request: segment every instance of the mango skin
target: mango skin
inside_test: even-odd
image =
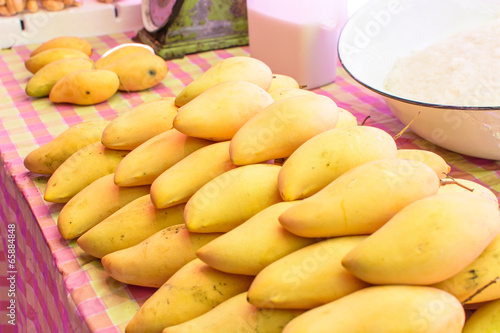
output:
[[[133,150],[151,138],[173,128],[173,120],[177,112],[177,108],[174,103],[174,97],[166,97],[142,103],[120,114],[110,122],[103,131],[101,140],[102,144],[109,148],[120,150]]]
[[[176,97],[175,101],[176,105],[180,107],[186,104],[193,99],[209,88],[217,84],[222,82],[238,80],[251,82],[259,86],[266,91],[270,86],[272,82],[272,71],[265,63],[255,58],[243,56],[237,56],[224,59],[213,65],[200,76],[196,78],[183,89]]]
[[[498,333],[500,326],[500,299],[498,299],[493,301],[487,302],[483,304],[470,316],[466,322],[462,333]]]
[[[273,74],[273,76],[272,81],[270,87],[266,90],[270,93],[278,89],[287,88],[291,88],[300,89],[300,86],[298,82],[292,77],[287,75],[279,74]]]
[[[437,194],[439,186],[439,179],[431,168],[420,162],[394,158],[388,158],[366,162],[345,172],[318,192],[311,196],[302,200],[282,214],[279,219],[283,226],[289,231],[304,237],[331,237],[373,233],[382,226],[401,209],[414,201]],[[360,202],[364,204],[360,210]]]
[[[177,224],[157,232],[136,245],[107,254],[101,258],[102,265],[108,274],[116,280],[128,284],[156,288],[160,287],[178,270],[183,266],[192,260],[196,259],[195,251],[207,243],[221,235],[218,233],[190,233],[186,228],[184,224]]]
[[[498,282],[491,284],[490,283],[498,278],[498,273],[500,270],[500,235],[499,233],[477,259],[457,274],[439,283],[432,285],[434,287],[448,292],[453,295],[462,303],[468,305],[491,301],[496,299],[500,299],[500,285]]]
[[[141,307],[125,328],[125,333],[161,333],[164,328],[179,324],[202,315],[226,300],[243,292],[247,291],[253,277],[226,273],[218,271],[205,264],[198,259],[194,259],[182,267],[159,288]]]
[[[310,95],[315,94],[315,92],[303,89],[290,87],[282,87],[273,90],[269,92],[270,95],[273,99],[276,102],[283,99],[296,96],[303,95]]]
[[[373,286],[359,290],[332,302],[305,312],[293,319],[285,327],[282,333],[377,333],[381,332],[388,333],[445,333],[461,333],[465,320],[465,312],[458,300],[451,295],[438,289],[422,286],[389,285],[391,286]]]
[[[75,195],[94,181],[104,176],[114,172],[119,162],[124,158],[128,151],[124,151],[112,150],[105,147],[99,141],[90,144],[80,149],[63,162],[51,176],[48,181],[44,193],[44,200],[50,202],[66,203]]]
[[[43,43],[35,49],[30,53],[30,57],[49,49],[56,48],[69,48],[78,50],[90,56],[92,53],[92,45],[86,40],[78,37],[72,36],[63,36],[59,37],[53,38]]]
[[[280,332],[289,321],[305,311],[304,310],[270,309],[265,309],[259,308],[251,304],[247,300],[247,293],[243,292],[223,302],[208,312],[183,323],[165,328],[161,333],[219,333],[226,332],[249,333],[267,333]]]
[[[265,164],[255,164],[235,168],[221,174],[204,185],[187,201],[184,216],[186,225],[191,232],[226,232],[236,227],[267,207],[282,201],[277,188],[277,177],[281,167],[277,165]]]
[[[72,126],[47,143],[31,151],[24,159],[24,165],[30,172],[49,175],[54,173],[59,166],[72,155],[84,147],[88,145],[99,141],[101,137],[103,130],[110,121],[100,120],[90,120]]]
[[[146,47],[139,45],[131,44],[129,45],[121,45],[111,52],[107,54],[102,56],[96,60],[96,68],[100,69],[112,63],[121,58],[133,53],[152,54],[151,50]]]
[[[153,202],[157,208],[165,208],[180,203],[187,202],[191,196],[195,194],[197,190],[216,177],[227,171],[234,169],[236,166],[230,162],[228,147],[230,146],[228,141],[214,143],[193,152],[167,169],[154,180],[151,186],[151,197]]]
[[[114,174],[109,174],[96,180],[84,188],[69,200],[60,211],[57,221],[57,225],[59,232],[64,239],[73,239],[78,237],[128,203],[139,197],[149,194],[149,186],[123,187],[117,186],[114,182]]]
[[[159,210],[155,208],[150,199],[150,195],[145,195],[130,202],[87,231],[76,240],[81,249],[88,254],[97,258],[101,258],[106,255],[138,244],[159,231],[171,226],[183,223],[183,215],[184,205],[182,204],[164,209]]]
[[[348,170],[369,161],[387,158],[395,158],[397,153],[396,143],[388,133],[378,128],[367,126],[349,126],[345,128],[335,128],[319,134],[307,141],[294,151],[284,163],[279,176],[278,184],[283,200],[294,200],[306,198],[316,193]]]
[[[228,81],[216,85],[208,89],[185,105],[181,107],[173,123],[176,129],[188,135],[215,141],[223,141],[230,140],[238,130],[242,126],[253,116],[262,110],[273,102],[272,97],[264,90],[260,87],[252,83],[245,81]]]
[[[96,69],[84,69],[70,73],[59,80],[52,88],[49,95],[49,100],[55,103],[69,103],[79,105],[94,105],[105,101],[111,97],[117,92],[119,84],[119,78],[114,72],[106,70]]]
[[[356,278],[341,265],[341,259],[355,246],[368,236],[364,235],[356,236],[336,237],[323,240],[297,250],[275,261],[264,268],[257,274],[248,291],[248,299],[250,303],[260,308],[283,309],[310,309],[330,302],[370,285]]]
[[[436,153],[427,150],[413,149],[398,149],[397,154],[397,158],[403,158],[420,161],[430,166],[435,171],[439,178],[446,178],[448,173],[451,171],[451,167],[447,163],[441,156]]]
[[[315,242],[317,240],[310,238],[305,238],[297,236],[284,230],[278,221],[278,217],[281,212],[295,203],[293,202],[279,202],[268,207],[257,213],[238,226],[222,235],[218,238],[207,244],[196,251],[197,257],[209,265],[214,268],[228,273],[250,275],[257,275],[263,268],[281,258],[297,250]]]
[[[475,261],[500,231],[500,213],[497,205],[482,197],[469,193],[443,193],[420,199],[406,206],[393,216],[388,222],[349,252],[342,260],[343,266],[357,277],[371,284],[393,284],[426,285],[438,283],[455,275]]]
[[[102,69],[109,70],[115,72],[119,78],[119,91],[142,91],[150,88],[161,82],[166,76],[168,72],[167,62],[159,56],[141,52],[136,52],[122,57],[106,66],[100,67]]]
[[[301,95],[283,99],[271,104],[253,116],[236,132],[231,140],[230,153],[233,163],[237,165],[244,165],[263,162],[272,159],[287,158],[302,144],[313,137],[327,130],[335,128],[338,120],[338,111],[337,106],[333,100],[325,96],[313,93]]]
[[[164,172],[181,160],[193,152],[201,148],[212,144],[212,142],[207,140],[188,136],[173,128],[153,137],[131,151],[129,155],[120,162],[116,169],[115,176],[115,183],[120,186],[127,186],[150,185]]]
[[[35,73],[28,82],[25,89],[27,95],[33,97],[42,97],[49,96],[50,91],[55,84],[66,75],[77,70],[84,69],[90,69],[94,68],[94,62],[89,58],[69,58],[65,59],[57,60],[48,64]]]
[[[43,67],[48,64],[54,61],[62,59],[73,58],[89,58],[89,56],[85,53],[75,49],[57,47],[59,48],[51,48],[41,52],[25,60],[25,66],[28,71],[34,74]]]

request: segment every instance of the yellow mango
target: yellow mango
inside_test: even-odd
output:
[[[92,54],[92,45],[86,40],[82,38],[73,36],[62,36],[60,37],[56,37],[44,42],[30,53],[30,57],[49,49],[58,48],[67,48],[79,50],[89,56]]]
[[[278,88],[270,92],[269,93],[272,98],[276,102],[282,99],[293,97],[301,95],[310,95],[315,94],[315,92],[303,89],[298,88],[286,87],[281,87],[283,88]]]
[[[150,54],[154,54],[154,50],[150,47],[148,45],[136,43],[124,43],[126,44],[121,44],[109,50],[96,60],[96,68],[102,68],[110,64],[123,57],[133,53]]]
[[[126,327],[125,333],[161,333],[164,328],[182,323],[199,316],[209,311],[226,300],[247,290],[254,277],[226,273],[213,269],[198,259],[194,259],[182,267],[167,280],[153,295],[149,297]]]
[[[301,144],[320,133],[335,127],[338,119],[338,113],[337,106],[333,100],[325,96],[317,94],[307,94],[288,98],[272,103],[247,121],[236,133],[231,140],[230,153],[233,163],[237,165],[243,165],[262,162],[266,160],[289,157]]]
[[[183,323],[165,328],[161,333],[220,333],[224,332],[243,333],[277,333],[281,332],[284,326],[292,319],[305,311],[301,310],[275,309],[262,309],[250,304],[247,300],[247,293],[243,292],[223,302],[207,312]]]
[[[483,304],[475,311],[472,314],[467,320],[463,329],[462,333],[496,333],[500,332],[500,299],[498,299],[493,301],[487,302]]]
[[[145,195],[134,200],[127,204],[86,232],[76,240],[81,249],[90,255],[99,258],[113,252],[131,247],[140,243],[151,236],[167,227],[183,223],[183,216],[184,206],[183,204],[160,210],[156,209],[152,203],[149,195]]]
[[[117,167],[114,180],[117,185],[122,186],[129,186],[148,185],[152,184],[154,180],[166,170],[185,157],[197,150],[213,143],[212,141],[190,137],[174,129],[170,129],[153,137],[131,151],[128,157],[124,158]]]
[[[344,128],[348,127],[357,126],[357,119],[352,113],[345,109],[339,107],[338,109],[339,113],[339,117],[336,126],[336,128]]]
[[[243,56],[235,56],[220,61],[213,65],[201,75],[195,79],[185,87],[181,91],[176,97],[175,103],[180,107],[186,104],[207,89],[219,83],[227,81],[247,81],[255,84],[266,90],[270,87],[272,80],[272,71],[266,64],[259,60],[251,57]]]
[[[422,286],[389,285],[391,286],[373,286],[359,290],[337,300],[310,310],[294,318],[285,327],[282,333],[305,333],[309,332],[320,333],[398,333],[402,332],[409,333],[461,333],[465,320],[465,312],[458,300],[451,295],[438,289]]]
[[[439,155],[431,151],[418,149],[398,149],[397,154],[397,158],[403,158],[420,161],[428,165],[438,174],[439,178],[445,178],[451,169],[450,165]]]
[[[59,47],[48,49],[34,55],[25,60],[25,66],[28,71],[34,74],[43,67],[48,64],[54,61],[62,59],[75,58],[90,58],[87,54],[81,51],[74,49],[68,48]]]
[[[461,178],[448,178],[444,179],[441,179],[441,185],[437,193],[458,192],[468,192],[483,196],[494,203],[498,205],[499,203],[498,199],[495,193],[489,188],[475,181],[470,180]]]
[[[121,150],[132,150],[153,137],[173,128],[173,120],[177,113],[177,108],[174,103],[174,97],[165,97],[142,103],[120,114],[110,122],[103,131],[101,140],[102,144],[109,148]]]
[[[101,263],[108,274],[116,280],[125,283],[133,285],[156,288],[160,287],[176,272],[183,266],[196,258],[195,251],[212,240],[220,236],[220,233],[209,233],[203,234],[197,233],[190,233],[186,228],[184,224],[178,224],[164,229],[155,233],[141,242],[133,246],[107,254],[101,258]]]
[[[104,176],[115,172],[117,166],[122,159],[127,155],[128,151],[123,151],[113,150],[105,147],[99,142],[95,142],[80,149],[64,161],[49,178],[44,193],[44,199],[49,202],[66,203],[74,196],[94,181]]]
[[[257,274],[248,291],[248,299],[250,303],[260,308],[283,309],[310,309],[333,301],[360,289],[368,286],[368,284],[356,278],[341,265],[341,259],[367,236],[354,236],[338,237],[320,241],[297,250],[275,261],[264,268]]]
[[[473,262],[458,273],[443,281],[432,286],[446,291],[455,296],[462,304],[474,304],[500,299],[500,284],[495,280],[499,278],[500,266],[500,233],[491,242],[481,254]],[[497,282],[490,284],[495,281]]]
[[[95,69],[82,69],[69,73],[56,82],[50,91],[49,100],[55,103],[69,103],[79,105],[91,105],[100,103],[112,97],[117,91],[119,83],[118,77],[114,72],[105,70]]]
[[[279,202],[268,207],[257,213],[246,221],[207,244],[196,251],[197,257],[207,264],[214,268],[228,273],[250,275],[257,275],[264,267],[290,253],[313,243],[315,239],[300,237],[286,231],[280,224],[277,217],[286,209],[296,203],[293,202]]]
[[[57,225],[59,232],[64,239],[73,239],[80,236],[91,228],[99,223],[125,205],[134,200],[142,196],[149,194],[149,186],[125,187],[119,187],[114,182],[114,172],[96,180],[88,185],[75,195],[64,205],[59,213],[57,221]]]
[[[277,185],[277,180],[280,166],[269,164],[253,164],[232,169],[221,174],[204,185],[190,197],[186,205],[184,218],[188,229],[192,232],[226,232],[234,228],[265,208],[281,201]]]
[[[316,193],[344,173],[354,167],[373,160],[388,158],[395,158],[397,153],[397,146],[391,135],[380,129],[368,126],[350,126],[352,127],[336,128],[323,132],[308,140],[295,150],[284,163],[279,175],[278,184],[282,198],[286,200],[294,200],[306,198]]]
[[[24,166],[31,172],[51,175],[63,162],[80,149],[92,143],[99,142],[104,128],[110,122],[103,120],[89,120],[72,126],[47,143],[31,151],[24,159]]]
[[[153,202],[157,208],[164,208],[181,203],[186,203],[194,193],[207,183],[219,175],[236,167],[231,161],[229,155],[229,140],[208,145],[193,152],[166,170],[155,179],[151,186],[151,197]]]
[[[394,158],[376,160],[364,163],[345,172],[314,195],[304,199],[283,213],[279,219],[282,225],[291,232],[304,237],[331,237],[373,233],[382,226],[399,211],[404,207],[417,200],[436,194],[439,187],[439,179],[431,168],[420,162]]]
[[[500,231],[500,213],[498,207],[485,198],[469,193],[444,193],[421,199],[409,204],[392,217],[387,223],[360,243],[343,258],[342,263],[353,275],[371,284],[401,284],[428,285],[441,282],[457,274],[477,259],[480,255]]]
[[[226,81],[218,84],[208,89],[185,105],[181,107],[173,122],[174,128],[187,135],[215,141],[221,141],[230,140],[241,126],[246,122],[254,115],[272,103],[273,99],[265,90],[255,84],[245,81]]]
[[[273,75],[270,87],[266,90],[270,93],[278,89],[287,88],[291,88],[300,89],[300,87],[297,81],[292,77],[287,75],[279,74],[273,74]]]
[[[99,68],[115,72],[119,78],[119,90],[124,91],[142,91],[150,88],[161,82],[166,76],[168,72],[168,69],[166,61],[158,55],[139,52],[135,52],[122,57],[107,65]]]
[[[35,73],[29,80],[25,89],[27,95],[33,97],[44,97],[49,95],[50,91],[57,81],[66,75],[77,70],[84,69],[90,69],[94,68],[94,62],[89,58],[68,58],[54,61],[48,64]]]

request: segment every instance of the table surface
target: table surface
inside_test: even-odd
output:
[[[93,106],[53,105],[47,98],[34,99],[27,96],[23,90],[31,75],[24,67],[24,61],[38,44],[13,47],[0,51],[0,141],[2,188],[4,199],[1,203],[2,235],[14,228],[16,239],[16,266],[8,266],[6,259],[8,243],[5,237],[0,245],[4,251],[0,253],[0,296],[2,316],[0,330],[7,332],[7,328],[13,329],[12,325],[7,324],[4,313],[12,297],[8,296],[9,286],[6,282],[10,271],[15,271],[17,300],[16,327],[28,332],[34,331],[57,332],[121,332],[143,302],[153,293],[154,289],[131,286],[118,282],[107,275],[98,260],[84,253],[75,242],[61,239],[57,229],[57,218],[62,205],[45,202],[42,197],[48,177],[30,173],[23,167],[23,158],[35,148],[48,142],[69,127],[86,120],[101,119],[111,120],[121,113],[146,101],[168,96],[175,96],[181,89],[213,64],[225,58],[240,55],[249,55],[248,47],[239,47],[190,55],[182,59],[168,60],[169,73],[163,81],[153,88],[142,92],[118,93],[107,101]],[[404,127],[392,114],[381,98],[352,80],[339,65],[336,81],[313,91],[332,98],[339,106],[352,112],[360,123],[368,117],[365,124],[383,129],[393,136]],[[464,156],[445,150],[430,143],[408,130],[396,141],[399,148],[413,148],[430,150],[442,156],[451,166],[451,176],[473,180],[488,187],[499,197],[500,193],[500,166],[498,162]],[[135,33],[131,32],[86,38],[92,43],[94,50],[92,57],[96,59],[108,49],[121,43],[130,42]]]

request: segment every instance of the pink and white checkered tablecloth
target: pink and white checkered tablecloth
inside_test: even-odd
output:
[[[24,88],[31,75],[24,67],[24,61],[37,45],[29,45],[0,50],[0,172],[2,197],[0,201],[0,288],[0,332],[97,332],[102,333],[121,332],[143,302],[153,293],[154,289],[130,286],[116,281],[106,274],[99,261],[83,252],[74,241],[67,241],[61,238],[56,227],[58,213],[63,205],[45,202],[42,196],[48,177],[29,173],[23,166],[23,158],[33,149],[49,141],[70,126],[86,120],[103,118],[110,120],[122,112],[143,102],[165,96],[174,96],[187,84],[213,64],[224,58],[239,55],[249,55],[248,47],[242,47],[206,52],[187,56],[182,59],[168,61],[169,73],[162,83],[147,91],[130,93],[118,93],[107,101],[93,106],[53,105],[47,98],[33,99],[25,95]],[[370,115],[366,124],[381,128],[394,135],[404,127],[392,114],[382,99],[354,82],[339,66],[336,81],[315,91],[330,97],[340,106],[352,112],[360,122]],[[498,162],[468,157],[447,151],[432,144],[407,131],[397,141],[398,147],[427,149],[439,153],[452,167],[451,176],[472,179],[489,187],[500,197],[500,166]],[[97,58],[108,49],[121,43],[130,42],[135,33],[121,33],[112,35],[88,38],[94,47],[93,59]],[[8,261],[9,256],[15,249],[15,260]],[[11,302],[15,302],[15,309],[11,309]]]

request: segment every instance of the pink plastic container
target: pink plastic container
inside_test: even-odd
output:
[[[307,89],[313,89],[333,82],[336,77],[337,55],[337,43],[339,34],[347,18],[347,0],[247,0],[247,6],[249,30],[249,44],[251,56],[265,62],[275,74],[282,74],[291,76]]]

